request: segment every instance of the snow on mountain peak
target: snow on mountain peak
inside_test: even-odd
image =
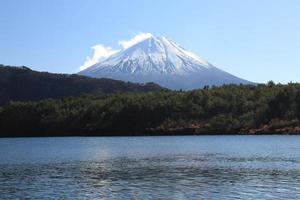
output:
[[[139,73],[166,73],[181,74],[194,72],[200,70],[211,67],[211,65],[206,61],[200,58],[191,52],[181,47],[174,42],[164,37],[156,37],[151,34],[144,34],[139,37],[135,37],[130,41],[124,42],[120,42],[124,48],[100,62],[95,64],[86,70],[102,70],[120,72],[124,72],[132,74]]]

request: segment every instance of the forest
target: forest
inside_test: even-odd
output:
[[[56,99],[64,97],[77,96],[88,93],[91,94],[100,94],[98,93],[108,94],[120,92],[139,92],[158,91],[164,89],[158,85],[153,83],[143,84],[132,83],[103,78],[101,79],[91,78],[74,74],[56,74],[52,73],[35,71],[25,66],[19,67],[8,66],[0,65],[0,106],[4,105],[10,101],[35,101],[50,98]]]
[[[33,136],[104,136],[127,135],[164,135],[239,134],[300,134],[300,84],[294,83],[284,84],[275,84],[271,81],[266,84],[248,85],[226,85],[219,87],[205,87],[201,89],[190,91],[178,91],[162,90],[142,93],[122,92],[111,94],[100,93],[96,94],[85,94],[75,97],[65,97],[57,99],[46,99],[38,101],[11,101],[0,108],[0,137]]]

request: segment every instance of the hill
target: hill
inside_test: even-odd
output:
[[[94,95],[66,98],[59,100],[44,100],[37,102],[14,102],[0,109],[0,136],[4,137],[25,136],[97,136],[130,135],[140,135],[199,134],[300,134],[300,84],[276,85],[271,82],[267,85],[247,86],[228,85],[186,92],[174,91],[163,91],[143,93],[123,93],[100,96]]]
[[[103,78],[101,79],[91,78],[74,74],[55,74],[51,73],[34,71],[26,67],[15,67],[0,65],[0,105],[4,105],[10,101],[34,101],[49,98],[59,98],[71,96],[78,96],[86,93],[93,94],[108,94],[120,92],[141,92],[158,91],[162,89],[159,85],[152,83],[142,84],[132,83]]]

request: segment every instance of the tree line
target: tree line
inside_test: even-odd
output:
[[[19,102],[12,102],[0,108],[0,136],[4,137],[25,136],[56,136],[81,135],[85,136],[98,135],[142,135],[195,134],[275,134],[300,133],[300,84],[290,83],[286,85],[276,84],[269,82],[268,84],[248,85],[225,85],[221,87],[206,87],[202,89],[191,91],[173,91],[165,90],[143,93],[129,93],[125,92],[113,94],[86,94],[76,97],[67,97],[59,99],[48,99],[39,101]]]

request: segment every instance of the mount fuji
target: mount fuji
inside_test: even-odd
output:
[[[104,60],[97,63],[84,70],[80,71],[79,74],[92,77],[101,78],[109,78],[126,81],[143,83],[150,82],[154,82],[171,89],[180,89],[187,90],[201,88],[206,85],[212,86],[213,85],[217,86],[225,84],[254,84],[246,80],[237,77],[217,68],[208,62],[199,57],[193,53],[185,49],[171,40],[164,37],[156,37],[152,35],[125,49],[123,49],[115,53]]]

